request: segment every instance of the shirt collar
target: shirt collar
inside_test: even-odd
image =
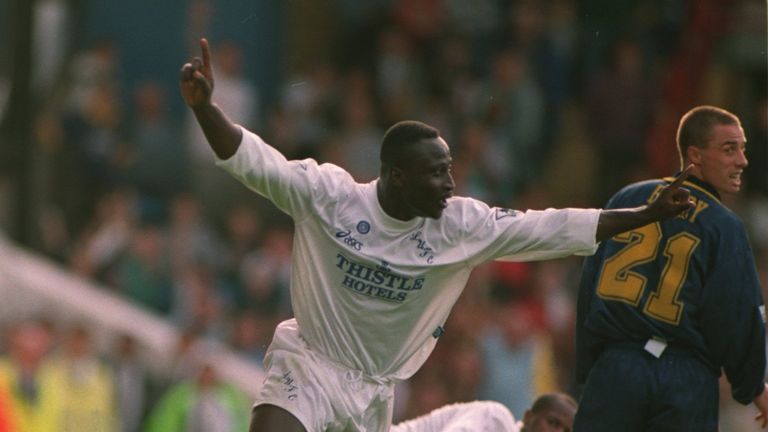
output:
[[[706,192],[714,197],[719,201],[722,201],[719,192],[712,185],[705,181],[698,178],[691,174],[689,175],[683,183],[687,182],[692,184],[698,188]],[[679,170],[674,177],[676,178],[682,173]]]

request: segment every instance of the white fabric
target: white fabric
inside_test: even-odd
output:
[[[462,291],[473,267],[488,260],[501,259],[516,261],[550,259],[576,254],[593,254],[596,248],[595,235],[600,210],[573,209],[520,212],[490,207],[477,200],[461,197],[452,198],[440,219],[416,218],[409,221],[395,220],[383,212],[377,199],[375,182],[359,185],[345,170],[330,164],[318,165],[314,160],[288,161],[256,135],[243,129],[243,138],[237,153],[229,159],[216,162],[248,187],[271,200],[294,219],[295,231],[290,292],[293,310],[304,337],[311,349],[345,366],[378,380],[406,379],[418,370],[435,346],[439,330]]]
[[[487,401],[473,401],[475,402],[460,403],[444,406],[425,415],[398,424],[392,427],[391,432],[520,432],[522,424],[516,421],[511,412],[503,405],[497,402]]]
[[[265,359],[267,375],[253,406],[269,404],[281,407],[295,416],[308,431],[339,432],[389,432],[391,423],[394,395],[394,384],[381,382],[366,376],[359,371],[340,365],[308,348],[306,341],[301,337],[296,320],[287,320],[279,325]]]

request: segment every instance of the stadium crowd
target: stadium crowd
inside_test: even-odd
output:
[[[500,206],[524,210],[553,205],[602,207],[606,198],[630,181],[675,173],[674,136],[663,124],[698,103],[725,106],[744,120],[750,160],[745,194],[726,200],[748,226],[764,288],[768,286],[768,91],[765,80],[765,4],[759,0],[614,2],[591,0],[516,1],[382,0],[371,2],[339,1],[326,3],[325,27],[335,29],[319,52],[310,30],[289,26],[299,40],[273,88],[262,88],[250,74],[244,41],[210,36],[216,55],[216,100],[237,121],[256,131],[290,158],[311,158],[344,166],[362,183],[377,177],[379,140],[388,126],[401,119],[419,119],[438,127],[452,149],[457,195],[470,195]],[[214,166],[213,157],[191,116],[180,111],[177,88],[160,79],[125,80],[126,64],[144,60],[125,57],[119,39],[95,38],[72,59],[65,85],[36,120],[35,139],[46,167],[46,193],[36,222],[35,250],[57,263],[173,323],[184,333],[177,367],[158,376],[146,372],[129,337],[116,341],[110,352],[93,352],[87,328],[60,328],[38,317],[8,326],[3,338],[0,372],[10,387],[0,394],[1,431],[95,430],[104,431],[244,430],[250,400],[216,378],[215,366],[184,361],[195,341],[210,338],[224,342],[259,365],[275,324],[292,315],[288,291],[292,230],[290,220]],[[419,373],[398,388],[396,420],[413,417],[450,402],[491,399],[505,403],[519,419],[538,394],[556,390],[575,395],[573,372],[575,298],[581,257],[536,263],[494,263],[476,270],[433,355]],[[190,50],[224,6],[217,1],[189,0],[185,26]],[[318,11],[287,11],[295,24],[318,18]],[[683,69],[696,84],[682,85],[677,71]],[[51,418],[67,418],[73,426],[47,424]],[[699,57],[680,53],[698,49]],[[188,409],[192,401],[206,410]],[[733,421],[724,410],[722,422]]]

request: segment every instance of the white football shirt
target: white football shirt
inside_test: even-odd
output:
[[[406,379],[415,373],[433,350],[449,312],[461,293],[473,268],[486,261],[498,259],[520,261],[550,259],[576,254],[593,254],[597,246],[595,236],[600,209],[570,209],[520,212],[491,206],[471,198],[453,197],[439,219],[418,218],[408,221],[395,220],[382,210],[376,194],[377,180],[360,185],[343,169],[331,164],[318,165],[313,159],[290,161],[256,135],[244,129],[242,141],[236,155],[216,162],[248,187],[267,198],[293,218],[295,226],[290,294],[294,313],[302,334],[312,349],[341,364],[382,380]]]

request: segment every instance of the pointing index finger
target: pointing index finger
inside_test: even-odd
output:
[[[203,64],[206,68],[210,66],[210,51],[208,42],[206,38],[202,38],[201,40],[200,38],[200,45],[202,53]]]
[[[680,186],[687,178],[692,168],[693,168],[693,164],[689,164],[677,177],[670,185],[670,187],[680,187]]]

